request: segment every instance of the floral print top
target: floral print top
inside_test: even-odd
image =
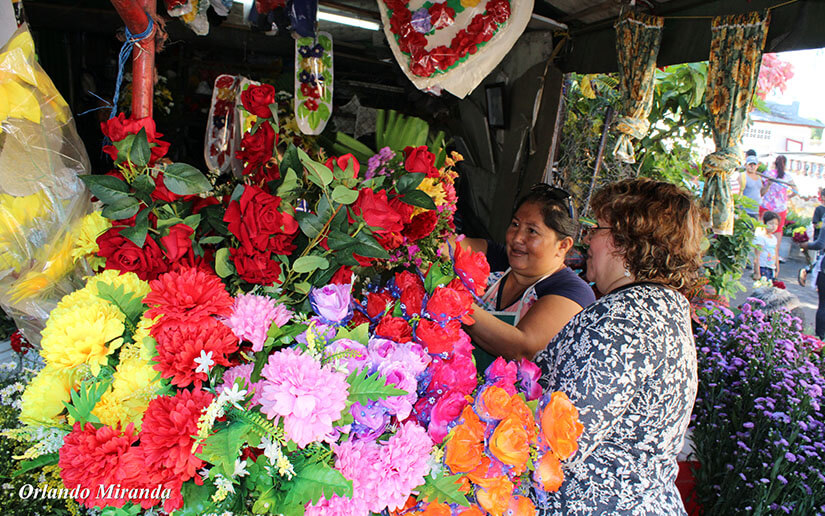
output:
[[[780,184],[773,181],[766,192],[762,197],[762,208],[779,213],[787,210],[787,202],[790,189],[787,185]],[[778,173],[776,169],[764,172],[767,175],[776,178]],[[792,178],[787,174],[781,179],[792,183]]]
[[[697,390],[697,364],[688,301],[676,291],[654,283],[637,283],[613,291],[576,315],[535,359],[542,371],[541,383],[545,391],[564,391],[578,409],[584,432],[579,441],[579,450],[563,465],[565,478],[559,492],[534,496],[538,515],[636,515],[665,516],[686,514],[675,481],[678,472],[677,459],[690,418]]]

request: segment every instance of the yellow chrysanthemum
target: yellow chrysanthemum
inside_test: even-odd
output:
[[[440,206],[446,203],[446,195],[442,187],[438,182],[438,178],[424,178],[417,189],[429,195],[433,200],[436,206]],[[413,213],[414,216],[427,210],[417,207]]]
[[[150,401],[156,393],[160,386],[160,374],[154,370],[149,362],[138,358],[129,358],[120,362],[113,376],[113,383],[107,392],[103,395],[93,411],[102,423],[113,427],[119,424],[124,427],[130,423],[134,423],[137,430],[140,430],[142,417]]]
[[[56,319],[66,312],[74,311],[77,307],[96,303],[105,302],[97,297],[88,288],[83,288],[70,293],[65,296],[59,301],[57,305],[50,313],[50,319]]]
[[[163,316],[159,315],[151,319],[144,316],[138,322],[136,330],[132,336],[134,343],[129,345],[128,348],[121,351],[121,359],[123,359],[123,354],[125,350],[128,356],[137,356],[147,361],[152,359],[156,354],[155,348],[156,344],[155,339],[150,334],[151,327]]]
[[[89,278],[85,288],[89,289],[92,294],[97,295],[98,291],[97,285],[103,283],[111,285],[115,287],[123,286],[126,292],[130,292],[137,295],[141,300],[151,291],[148,282],[141,280],[135,273],[129,272],[122,273],[117,270],[110,269]]]
[[[71,255],[71,251],[73,247],[73,241],[70,234],[66,234],[63,238],[38,250],[35,254],[33,262],[37,267],[26,272],[12,284],[9,290],[11,300],[16,303],[24,299],[46,296],[74,267]]]
[[[56,317],[51,315],[42,333],[41,354],[48,363],[59,369],[66,370],[72,369],[82,364],[88,364],[93,375],[98,376],[101,365],[107,364],[108,356],[123,344],[123,338],[125,314],[107,302],[100,301],[78,306],[73,310],[63,312]]]
[[[96,239],[111,227],[111,221],[103,216],[100,212],[96,211],[85,216],[75,228],[73,236],[75,240],[75,246],[71,253],[74,262],[86,257],[89,264],[95,270],[105,265],[105,259],[95,255],[100,250]]]
[[[31,381],[22,395],[20,421],[26,424],[40,424],[57,423],[63,418],[58,416],[63,412],[64,408],[63,402],[69,402],[71,391],[75,385],[78,374],[73,371],[66,370],[62,371],[47,365]]]

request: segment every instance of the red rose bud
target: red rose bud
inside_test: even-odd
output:
[[[410,342],[412,339],[412,330],[409,324],[401,317],[392,317],[388,315],[382,318],[376,327],[374,332],[376,336],[391,340],[395,342],[402,343]]]
[[[269,106],[275,102],[275,91],[274,87],[268,84],[250,85],[241,95],[241,100],[244,108],[252,114],[260,118],[272,118],[272,113]]]
[[[171,227],[168,235],[160,238],[160,243],[164,250],[164,254],[170,262],[176,262],[185,255],[188,251],[192,249],[192,245],[190,237],[194,232],[192,228],[185,224],[179,223]]]
[[[414,337],[416,342],[425,346],[430,354],[435,354],[448,353],[452,351],[454,342],[458,340],[461,327],[461,323],[457,320],[450,321],[442,327],[437,322],[427,319],[420,319],[416,327]]]
[[[407,316],[419,315],[422,311],[423,299],[426,294],[423,283],[417,275],[408,271],[404,271],[395,275],[395,282],[400,293],[400,299],[403,309]]]
[[[243,137],[241,141],[241,150],[236,153],[236,157],[244,163],[244,174],[250,174],[256,172],[261,167],[265,165],[273,156],[273,152],[276,142],[276,135],[270,123],[264,122],[254,134],[247,132]]]
[[[348,167],[352,166],[352,177],[357,179],[360,169],[360,165],[356,158],[351,154],[346,154],[336,158],[329,158],[325,164],[328,169],[333,172],[335,177],[344,178],[344,176],[338,172],[343,172],[347,171]]]
[[[405,158],[406,157],[404,165],[407,171],[413,173],[424,173],[429,177],[438,177],[438,170],[434,167],[435,159],[435,155],[430,152],[426,146],[412,147],[409,146],[404,149]]]

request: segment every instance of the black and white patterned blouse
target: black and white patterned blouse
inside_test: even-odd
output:
[[[575,316],[535,359],[542,370],[541,382],[545,390],[565,392],[578,409],[584,431],[579,441],[579,450],[564,463],[565,478],[559,492],[548,494],[545,500],[535,500],[538,515],[636,515],[665,516],[686,514],[675,482],[678,471],[677,460],[697,392],[697,365],[688,301],[675,291],[654,283],[638,283],[620,288],[598,300]]]

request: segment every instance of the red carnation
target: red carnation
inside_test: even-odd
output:
[[[432,233],[436,226],[438,219],[437,211],[429,210],[416,215],[409,224],[404,229],[402,234],[410,240],[414,242]]]
[[[223,218],[228,225],[229,231],[238,238],[246,253],[250,254],[254,251],[265,251],[269,249],[271,244],[277,245],[281,251],[285,250],[291,242],[291,237],[286,241],[278,240],[271,242],[270,237],[277,234],[294,235],[298,229],[297,221],[290,215],[278,210],[282,198],[269,194],[257,186],[247,185],[239,201],[231,201]],[[282,252],[278,254],[289,254]]]
[[[395,275],[395,282],[400,292],[400,301],[407,316],[417,315],[421,313],[423,301],[426,292],[423,284],[420,278],[415,274],[408,271],[404,271]]]
[[[263,122],[255,133],[248,132],[243,135],[240,146],[241,150],[236,153],[236,157],[245,164],[243,173],[248,175],[255,172],[273,157],[273,152],[276,142],[276,134],[269,122]]]
[[[21,355],[25,355],[29,349],[33,349],[34,347],[23,335],[18,328],[10,337],[10,345],[13,351]]]
[[[490,267],[483,252],[474,252],[470,249],[463,248],[461,244],[457,243],[455,247],[454,258],[454,270],[466,287],[472,289],[476,295],[481,296],[486,289],[487,280],[490,273]]]
[[[427,44],[427,38],[418,32],[413,30],[399,38],[398,43],[400,50],[410,54],[414,54],[417,52],[422,52],[426,53],[425,48]]]
[[[434,166],[435,160],[435,155],[429,151],[427,146],[413,147],[409,146],[404,149],[405,159],[404,166],[407,171],[413,173],[425,173],[429,178],[438,177],[439,173],[437,168]]]
[[[448,353],[452,351],[454,344],[458,339],[461,328],[461,323],[457,320],[448,321],[442,328],[437,322],[427,319],[420,319],[415,330],[415,341],[420,344],[426,347],[429,353],[434,354]]]
[[[465,317],[471,309],[473,299],[462,285],[459,289],[443,286],[439,286],[427,302],[426,311],[428,315],[436,321],[443,322],[454,319]]]
[[[104,498],[97,496],[106,494],[105,489],[110,485],[115,485],[123,480],[123,472],[124,458],[138,438],[134,430],[134,425],[130,423],[123,432],[104,425],[98,429],[91,423],[86,423],[85,428],[79,423],[75,423],[72,432],[65,437],[59,452],[60,475],[66,488],[70,490],[80,485],[79,492],[88,491],[88,497],[75,499],[89,508],[97,506],[103,507],[107,506],[122,507],[127,500],[121,497]],[[97,487],[103,486],[103,492]]]
[[[151,236],[147,236],[143,248],[138,247],[131,241],[120,235],[121,228],[111,228],[96,239],[99,247],[98,255],[106,259],[105,269],[113,269],[125,272],[133,272],[142,280],[149,281],[168,270],[168,265],[165,260],[161,249]]]
[[[395,300],[390,293],[386,291],[381,291],[383,292],[375,293],[371,292],[367,294],[366,303],[367,316],[371,319],[384,315],[388,308],[391,309],[395,301]]]
[[[386,314],[379,322],[375,329],[374,334],[378,337],[386,338],[395,342],[402,343],[410,342],[412,339],[412,329],[408,323],[401,317],[392,317]]]
[[[255,284],[266,285],[271,285],[279,280],[281,269],[279,262],[271,258],[269,251],[262,252],[258,251],[246,252],[242,249],[230,248],[230,256],[238,274],[244,281]]]
[[[241,99],[243,106],[247,111],[260,118],[271,118],[272,114],[269,106],[275,102],[275,91],[274,87],[268,84],[261,85],[251,85],[241,93]]]
[[[420,48],[416,48],[411,51],[410,66],[410,71],[415,75],[422,77],[430,77],[435,71],[436,60],[422,47]]]
[[[192,243],[190,238],[194,231],[192,228],[185,224],[180,223],[172,226],[169,230],[169,234],[160,238],[160,243],[164,250],[164,254],[170,262],[176,262],[192,249]]]
[[[167,273],[150,282],[151,292],[145,297],[143,302],[151,308],[146,312],[146,317],[153,318],[158,315],[163,315],[165,319],[190,320],[199,319],[210,315],[229,316],[232,310],[233,300],[225,288],[219,277],[213,273],[209,273],[197,268],[184,267],[179,270]]]
[[[175,320],[169,321],[163,320],[152,327],[151,334],[157,342],[156,349],[158,353],[154,369],[160,372],[164,378],[171,378],[171,383],[179,387],[186,387],[192,384],[199,389],[204,381],[208,381],[208,374],[204,372],[195,372],[199,365],[195,361],[202,353],[211,354],[211,359],[217,364],[225,366],[231,365],[227,357],[239,349],[239,340],[227,326],[212,317],[205,317],[200,319]]]
[[[194,455],[202,451],[202,444],[193,452],[192,447],[194,443],[193,435],[197,435],[197,424],[202,410],[212,402],[213,396],[207,392],[200,390],[179,390],[175,396],[161,396],[152,400],[143,416],[140,447],[142,451],[147,471],[154,475],[166,480],[165,484],[170,484],[178,487],[164,505],[164,509],[169,512],[183,505],[180,495],[180,484],[193,478],[199,483],[200,478],[196,476],[196,471],[205,463]]]

